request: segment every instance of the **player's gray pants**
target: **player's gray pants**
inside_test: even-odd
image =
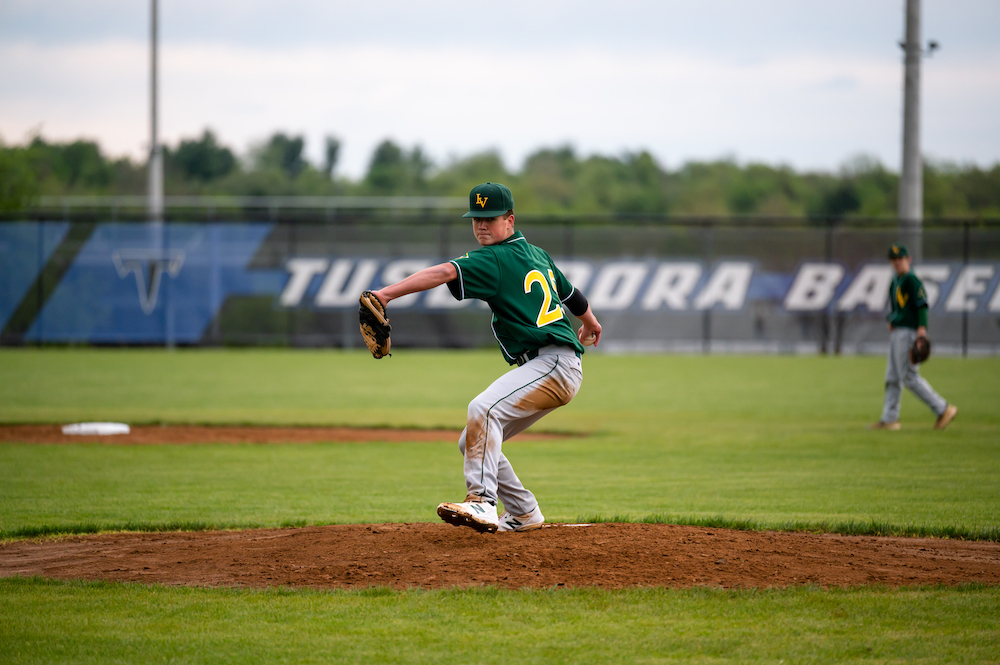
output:
[[[938,416],[944,413],[947,403],[919,373],[919,366],[910,363],[909,350],[917,336],[916,330],[901,327],[893,329],[890,333],[887,365],[885,375],[885,393],[884,406],[881,422],[895,422],[899,420],[902,386],[906,386]]]
[[[494,502],[499,499],[510,512],[521,515],[531,512],[538,505],[534,495],[523,486],[502,451],[502,443],[526,429],[546,414],[570,401],[578,391],[582,381],[582,364],[574,350],[567,347],[550,346],[540,349],[538,357],[508,372],[499,378],[469,404],[467,425],[460,438],[459,447],[464,457],[464,471],[468,495],[477,495]]]

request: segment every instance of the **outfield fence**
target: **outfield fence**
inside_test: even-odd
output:
[[[411,200],[405,205],[359,205],[355,200],[310,207],[218,199],[213,205],[173,205],[161,223],[146,222],[139,206],[70,206],[7,214],[0,224],[0,344],[181,345],[267,345],[350,348],[362,346],[357,324],[357,297],[363,289],[374,288],[479,247],[453,198]],[[902,238],[896,220],[724,218],[683,219],[647,216],[544,217],[517,215],[517,226],[532,243],[547,249],[570,280],[587,295],[606,330],[601,349],[608,351],[751,353],[883,353],[887,343],[885,319],[892,271],[885,257],[888,246]],[[929,292],[931,333],[937,354],[1000,355],[1000,220],[925,220],[922,235],[923,257],[913,265]],[[394,301],[390,307],[395,347],[469,348],[493,345],[489,311],[481,302],[455,301],[444,287]]]

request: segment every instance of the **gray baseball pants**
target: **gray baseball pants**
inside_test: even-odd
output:
[[[922,401],[938,416],[942,415],[948,404],[919,373],[919,366],[910,363],[909,350],[917,336],[916,330],[900,327],[890,331],[888,357],[885,375],[885,391],[884,406],[881,422],[891,423],[899,420],[902,387],[905,386]]]
[[[495,503],[499,499],[507,510],[518,515],[530,513],[538,504],[535,496],[523,486],[502,450],[502,443],[523,431],[548,413],[570,401],[577,393],[582,382],[582,362],[573,349],[559,346],[548,346],[540,349],[537,357],[501,376],[469,404],[467,426],[459,439],[459,448],[464,457],[464,471],[468,496],[476,495]]]

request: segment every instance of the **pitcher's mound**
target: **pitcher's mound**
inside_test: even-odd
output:
[[[0,545],[0,576],[16,575],[146,582],[173,585],[212,586],[352,588],[373,586],[438,588],[455,586],[488,585],[508,588],[669,586],[776,587],[811,584],[830,588],[882,583],[889,586],[975,583],[1000,584],[1000,543],[930,539],[861,537],[774,532],[750,532],[668,525],[629,524],[557,525],[524,533],[483,534],[437,522],[405,524],[356,525],[218,532],[124,533],[12,542]]]

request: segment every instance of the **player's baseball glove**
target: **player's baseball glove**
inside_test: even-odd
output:
[[[390,355],[391,341],[390,337],[391,327],[385,312],[385,308],[377,297],[370,291],[365,291],[360,297],[359,317],[361,334],[367,346],[375,359],[380,359],[386,355]]]
[[[931,341],[926,337],[921,336],[916,338],[910,349],[910,359],[912,364],[919,364],[926,361],[929,357],[931,352]]]

